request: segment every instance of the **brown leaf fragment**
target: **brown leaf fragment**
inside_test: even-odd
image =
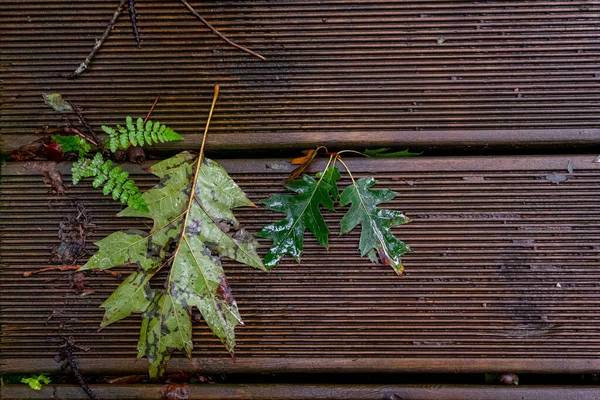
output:
[[[189,385],[186,383],[171,383],[166,385],[161,389],[162,399],[165,400],[186,400],[190,398],[190,394]]]
[[[60,161],[62,158],[62,153],[50,136],[45,136],[35,141],[22,146],[17,149],[13,150],[9,156],[9,160],[14,161],[43,160],[47,160]]]
[[[231,288],[225,275],[223,275],[220,282],[219,286],[217,290],[217,294],[228,304],[232,305],[235,301],[232,293]]]
[[[58,170],[56,162],[28,162],[23,166],[27,169],[38,174],[42,175],[44,183],[49,186],[58,194],[64,194],[67,189],[62,180],[62,176]]]
[[[290,162],[291,164],[296,165],[303,165],[309,163],[313,160],[316,155],[316,151],[315,149],[311,149],[309,150],[305,150],[301,152],[306,155],[299,157],[293,158]]]
[[[85,275],[81,272],[75,272],[71,277],[71,286],[74,290],[76,294],[82,294],[87,292],[86,284],[85,279]]]
[[[316,149],[306,150],[302,152],[305,156],[294,158],[289,162],[293,165],[301,165],[295,169],[285,181],[285,183],[289,183],[297,178],[302,175],[302,174],[308,167],[314,159],[317,154]]]

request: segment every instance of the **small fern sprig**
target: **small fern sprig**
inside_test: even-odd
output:
[[[135,146],[141,146],[145,144],[161,143],[182,140],[184,139],[172,129],[160,123],[148,120],[145,124],[143,118],[138,118],[135,124],[129,115],[126,119],[126,126],[117,125],[117,129],[106,126],[100,127],[104,132],[109,135],[108,146],[113,153],[119,150],[125,150],[132,145]]]
[[[86,158],[82,158],[73,164],[72,169],[72,181],[75,186],[82,178],[95,177],[91,185],[95,188],[102,187],[104,196],[112,194],[113,199],[141,211],[147,211],[147,205],[134,181],[128,178],[129,174],[111,161],[104,159],[101,153],[97,153],[93,159]]]

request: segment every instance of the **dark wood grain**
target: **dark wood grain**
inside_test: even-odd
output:
[[[188,385],[190,399],[217,400],[240,400],[244,399],[265,400],[306,400],[310,399],[381,400],[407,399],[414,400],[524,400],[594,400],[600,398],[600,387],[539,386],[519,387],[451,385],[294,385],[278,384],[272,385],[217,384],[213,385]],[[47,399],[53,396],[73,400],[86,400],[87,396],[79,387],[71,385],[49,385],[37,393],[22,385],[7,385],[2,387],[1,392],[4,400],[31,399]],[[161,399],[162,385],[91,385],[100,398],[110,400]]]

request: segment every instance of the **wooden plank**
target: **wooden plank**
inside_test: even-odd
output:
[[[415,250],[405,258],[406,276],[399,278],[389,267],[374,265],[357,254],[358,233],[339,238],[335,225],[344,209],[325,214],[333,229],[330,248],[327,253],[307,234],[302,264],[286,259],[275,271],[265,274],[228,261],[224,264],[246,325],[237,330],[237,357],[232,360],[204,324],[195,323],[193,335],[195,352],[192,361],[175,356],[170,368],[211,372],[444,372],[594,372],[600,369],[600,287],[600,248],[596,245],[600,239],[600,163],[593,162],[595,155],[574,156],[441,157],[383,160],[356,158],[347,160],[357,176],[375,175],[379,187],[391,187],[399,196],[385,206],[405,212],[412,221],[394,231]],[[73,188],[69,183],[68,164],[59,164],[68,187],[66,196],[51,196],[39,177],[24,169],[22,164],[8,164],[0,181],[0,315],[2,343],[2,372],[36,371],[56,371],[57,338],[68,334],[94,351],[78,354],[84,372],[144,372],[146,361],[135,361],[139,317],[128,318],[96,332],[103,313],[98,307],[120,281],[104,274],[90,273],[85,280],[94,293],[84,297],[74,294],[69,285],[69,273],[50,273],[24,278],[22,273],[50,266],[52,248],[60,244],[57,233],[61,220],[74,211],[74,200],[86,205],[97,228],[90,239],[91,243],[118,229],[148,229],[144,221],[113,217],[122,207],[92,188],[88,180]],[[220,161],[259,207],[237,211],[238,220],[252,232],[282,216],[266,211],[260,200],[272,192],[283,192],[282,182],[291,168],[285,159]],[[142,189],[150,188],[157,181],[137,166],[128,168]],[[261,240],[263,253],[270,243]]]
[[[178,1],[138,1],[142,47],[137,48],[127,15],[122,15],[88,72],[75,81],[65,78],[79,65],[103,31],[116,6],[113,0],[4,0],[0,5],[3,84],[0,113],[3,125],[0,151],[6,152],[33,139],[34,128],[61,123],[62,116],[48,108],[42,101],[41,92],[56,91],[80,105],[93,126],[122,124],[126,115],[144,116],[158,94],[162,97],[152,116],[185,135],[187,141],[160,148],[179,149],[195,147],[206,117],[215,82],[222,86],[222,94],[213,119],[209,147],[215,150],[303,148],[319,144],[357,148],[376,145],[410,146],[419,149],[472,145],[478,148],[554,147],[597,145],[600,141],[600,92],[598,88],[599,59],[597,22],[600,6],[583,0],[512,1],[508,3],[492,1],[370,1],[322,2],[314,0],[233,2],[205,1],[192,3],[202,15],[233,39],[267,56],[265,63],[224,44],[193,17]]]
[[[515,387],[467,385],[339,385],[281,384],[218,384],[210,385],[188,385],[189,397],[207,400],[230,400],[245,399],[264,400],[279,399],[284,400],[329,399],[364,400],[370,399],[453,400],[523,400],[591,400],[600,398],[600,387],[554,386],[523,386]],[[5,385],[1,389],[2,398],[6,400],[27,399],[65,398],[72,400],[85,400],[89,398],[77,385],[47,385],[40,391],[34,391],[23,385]],[[161,395],[162,385],[99,385],[89,385],[99,398],[125,400],[144,399],[148,400],[165,398]]]

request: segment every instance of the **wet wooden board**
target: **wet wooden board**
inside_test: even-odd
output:
[[[406,212],[412,222],[394,231],[415,250],[405,258],[406,276],[398,278],[390,267],[372,264],[357,253],[358,232],[340,238],[334,225],[344,209],[325,215],[334,227],[329,252],[320,248],[308,233],[302,264],[287,259],[269,275],[229,261],[224,264],[246,325],[237,329],[237,356],[233,360],[203,323],[194,323],[194,353],[191,361],[178,355],[170,362],[170,369],[211,373],[236,372],[594,372],[600,369],[600,246],[600,163],[594,163],[595,155],[575,156],[438,157],[388,160],[348,159],[357,176],[374,175],[380,188],[392,187],[399,195],[386,206]],[[114,230],[130,228],[148,229],[146,222],[114,217],[121,207],[91,188],[89,181],[68,189],[67,196],[51,196],[46,185],[22,164],[10,164],[3,169],[0,187],[0,318],[2,333],[0,372],[58,371],[61,366],[54,361],[59,337],[73,335],[79,343],[94,350],[78,354],[84,373],[144,373],[147,362],[135,360],[140,317],[129,318],[97,332],[103,311],[97,307],[121,281],[105,274],[92,273],[85,279],[94,293],[81,298],[69,286],[69,272],[47,273],[24,278],[22,273],[49,266],[52,248],[60,244],[57,233],[61,220],[74,211],[74,200],[84,203],[97,227],[91,240],[97,241]],[[291,167],[283,160],[224,160],[220,161],[256,204],[270,193],[282,191],[282,182]],[[282,217],[261,207],[237,211],[240,222],[253,232]],[[144,190],[156,182],[152,177],[132,165],[131,174]],[[67,175],[70,166],[62,163],[59,168]],[[269,243],[261,240],[263,254]]]
[[[187,136],[185,142],[159,148],[197,148],[215,82],[222,85],[222,96],[215,113],[208,148],[212,150],[306,148],[318,143],[334,147],[409,146],[417,149],[432,148],[556,147],[587,146],[600,143],[600,32],[597,25],[600,5],[586,0],[504,1],[338,1],[194,1],[190,2],[223,33],[269,58],[265,63],[224,44],[193,17],[178,0],[137,0],[143,42],[141,49],[136,46],[127,14],[122,15],[88,72],[76,80],[65,79],[87,55],[109,21],[119,1],[113,0],[4,0],[0,3],[1,51],[4,90],[1,109],[2,127],[1,152],[34,140],[33,129],[61,122],[61,117],[43,104],[41,92],[59,92],[82,107],[93,126],[121,124],[126,115],[145,116],[156,95],[162,96],[153,116]]]
[[[188,385],[190,398],[196,398],[206,400],[228,400],[243,399],[268,400],[343,399],[347,400],[386,399],[437,400],[526,400],[592,400],[600,397],[600,387],[580,387],[558,386],[500,387],[476,385],[308,385],[287,385],[283,384],[269,385],[247,385],[243,384],[231,385]],[[49,385],[37,393],[23,385],[7,385],[0,389],[4,400],[29,399],[47,399],[53,396],[74,400],[86,400],[90,398],[79,387],[70,385]],[[137,399],[163,399],[161,392],[163,385],[91,385],[92,390],[102,399],[132,400]]]

